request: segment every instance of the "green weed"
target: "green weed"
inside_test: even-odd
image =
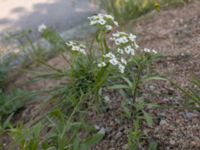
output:
[[[85,113],[90,105],[101,104],[102,102],[102,89],[116,90],[123,91],[125,96],[124,99],[130,102],[127,107],[127,114],[136,120],[134,130],[130,135],[129,142],[131,147],[140,142],[143,135],[141,133],[141,122],[146,122],[149,127],[153,127],[153,120],[146,110],[147,106],[151,105],[142,100],[137,101],[137,98],[142,95],[140,89],[148,80],[161,80],[162,78],[155,76],[151,74],[151,64],[158,56],[156,51],[145,48],[141,48],[136,41],[136,36],[130,33],[115,31],[118,26],[118,24],[111,15],[99,14],[88,18],[90,19],[90,24],[97,28],[97,32],[95,36],[96,47],[87,48],[88,45],[77,41],[69,41],[65,42],[58,34],[49,29],[44,25],[40,26],[39,30],[44,38],[50,42],[55,49],[55,53],[59,53],[63,58],[66,63],[66,67],[60,68],[50,65],[44,61],[39,61],[44,67],[48,68],[48,72],[40,72],[37,76],[38,80],[50,79],[55,80],[62,81],[61,83],[53,88],[46,91],[48,94],[49,100],[45,102],[53,103],[52,109],[50,110],[38,120],[30,124],[30,129],[24,126],[20,126],[16,128],[11,128],[8,132],[13,139],[15,147],[25,150],[42,149],[77,150],[79,149],[86,150],[101,141],[105,133],[98,132],[86,122]],[[9,114],[21,107],[21,100],[19,105],[14,105],[18,108],[9,105],[6,107],[11,107],[7,113],[3,112],[1,113]],[[97,110],[102,109],[101,107],[96,107]],[[20,98],[26,98],[25,94]],[[56,100],[56,103],[51,102]]]
[[[182,87],[177,84],[173,82],[172,83],[173,85],[183,93],[185,99],[185,103],[187,107],[198,110],[200,110],[200,93],[199,95],[200,91],[200,79],[198,77],[194,76],[191,81],[192,88],[191,86],[191,88],[187,88],[187,89]]]

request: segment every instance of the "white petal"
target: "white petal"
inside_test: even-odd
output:
[[[120,62],[116,61],[118,60],[114,58],[112,59],[110,59],[109,62],[113,65],[115,66],[116,65]]]
[[[40,32],[44,32],[42,31],[46,30],[46,28],[47,28],[45,24],[41,24],[38,28],[39,33]]]

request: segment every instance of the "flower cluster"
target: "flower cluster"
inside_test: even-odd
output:
[[[124,73],[125,71],[126,66],[128,62],[127,61],[130,57],[131,56],[135,55],[135,50],[139,47],[136,43],[136,36],[132,34],[128,34],[124,32],[115,32],[117,33],[113,33],[111,38],[110,39],[115,43],[117,51],[111,52],[108,53],[104,55],[104,58],[106,58],[106,61],[105,60],[97,65],[100,67],[102,67],[106,66],[106,63],[108,63],[108,62],[114,66],[118,66],[117,67],[121,73]]]
[[[95,15],[87,18],[90,20],[90,25],[93,25],[101,29],[103,29],[107,31],[111,31],[112,30],[114,26],[118,26],[118,22],[115,21],[113,16],[105,14],[97,14],[99,15]]]
[[[106,61],[104,61],[98,64],[98,67],[104,67],[107,65],[105,64],[108,62],[111,64],[114,66],[117,66],[120,72],[123,73],[124,73],[125,69],[125,64],[126,66],[127,62],[124,58],[119,58],[113,53],[110,52],[106,54],[105,53],[104,58],[106,58],[107,61],[107,62],[106,62]]]
[[[101,68],[108,66],[108,64],[112,64],[111,65],[116,67],[120,71],[118,72],[124,73],[127,65],[130,60],[138,51],[139,46],[137,45],[136,40],[136,35],[126,33],[117,31],[118,32],[113,33],[110,39],[112,42],[113,40],[114,45],[113,49],[117,49],[115,51],[109,50],[109,48],[108,47],[107,54],[103,53],[101,57],[101,61],[98,63],[98,67]],[[101,31],[99,32],[110,31],[112,30],[114,26],[118,26],[118,23],[115,21],[113,16],[104,14],[100,14],[90,17],[88,17],[90,21],[90,24],[96,26]],[[83,54],[86,54],[85,50],[85,46],[77,43],[75,42],[70,41],[66,43],[66,44],[71,47],[72,51],[77,51]],[[151,52],[156,54],[157,53],[155,50],[151,50],[146,48],[142,50],[142,52],[149,53]]]
[[[143,51],[147,53],[152,53],[157,54],[157,51],[153,49],[153,50],[146,48],[145,47]]]
[[[67,44],[66,45],[72,48],[70,49],[73,51],[79,52],[85,55],[86,55],[86,53],[85,49],[86,49],[85,45],[77,43],[78,42],[69,41],[65,43]]]
[[[98,67],[102,68],[100,67],[105,67],[106,65],[106,63],[104,62],[102,62],[98,64]]]
[[[139,47],[136,43],[136,36],[132,34],[128,34],[124,32],[115,32],[117,33],[113,33],[111,39],[116,44],[117,48],[117,52],[121,54],[135,55],[133,54],[135,54],[135,50]]]

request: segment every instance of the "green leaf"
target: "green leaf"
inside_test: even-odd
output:
[[[110,86],[107,88],[111,90],[124,89],[129,89],[129,86],[121,84],[116,85]]]
[[[77,136],[74,141],[73,144],[73,150],[79,150],[80,149],[80,145],[81,141],[79,137]]]
[[[122,78],[128,85],[132,90],[133,87],[132,82],[127,78],[126,77],[122,77]]]
[[[164,81],[168,81],[168,79],[164,77],[155,76],[151,76],[149,77],[145,77],[144,80],[146,81],[159,80]]]
[[[14,114],[15,113],[11,113],[5,121],[4,121],[3,126],[4,130],[7,126],[8,127],[9,124]]]
[[[157,146],[158,146],[157,142],[153,141],[152,141],[149,143],[148,150],[157,150]]]
[[[85,142],[83,147],[85,148],[83,149],[88,149],[92,146],[98,143],[102,140],[105,135],[106,134],[102,134],[98,133],[94,135],[93,136],[88,138]]]
[[[152,116],[148,113],[144,111],[143,112],[144,118],[146,122],[149,127],[153,127],[153,123],[154,125],[153,121]]]
[[[160,108],[160,105],[159,104],[149,103],[147,104],[146,104],[148,108],[153,109]]]

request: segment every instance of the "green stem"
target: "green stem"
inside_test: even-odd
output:
[[[47,63],[45,63],[42,61],[38,60],[38,62],[47,67],[53,70],[58,72],[62,72],[63,71],[52,66]]]
[[[103,40],[103,42],[106,54],[107,52],[108,54],[109,50],[106,40],[106,37],[104,35]]]
[[[84,96],[88,96],[86,95],[88,94],[84,95],[81,96],[79,101],[73,110],[66,123],[67,127],[66,125],[61,135],[61,138],[63,138],[69,123],[72,119],[74,115],[77,111],[79,107],[83,101],[84,100]]]
[[[100,86],[101,88],[101,86],[107,78],[109,74],[109,72],[107,68],[109,67],[109,63],[108,65],[101,69],[98,74],[97,77],[95,89],[99,89]]]
[[[139,65],[138,68],[137,75],[136,75],[134,87],[133,92],[133,97],[132,101],[133,99],[132,104],[132,110],[134,110],[134,103],[135,103],[138,91],[138,88],[141,81],[141,75],[143,70],[143,66]]]
[[[63,52],[62,55],[61,55],[68,65],[69,64],[71,67],[71,63],[64,54]]]
[[[138,88],[141,78],[141,74],[140,70],[139,70],[136,77],[135,82],[134,88],[133,91],[133,104],[135,102],[137,95]]]

